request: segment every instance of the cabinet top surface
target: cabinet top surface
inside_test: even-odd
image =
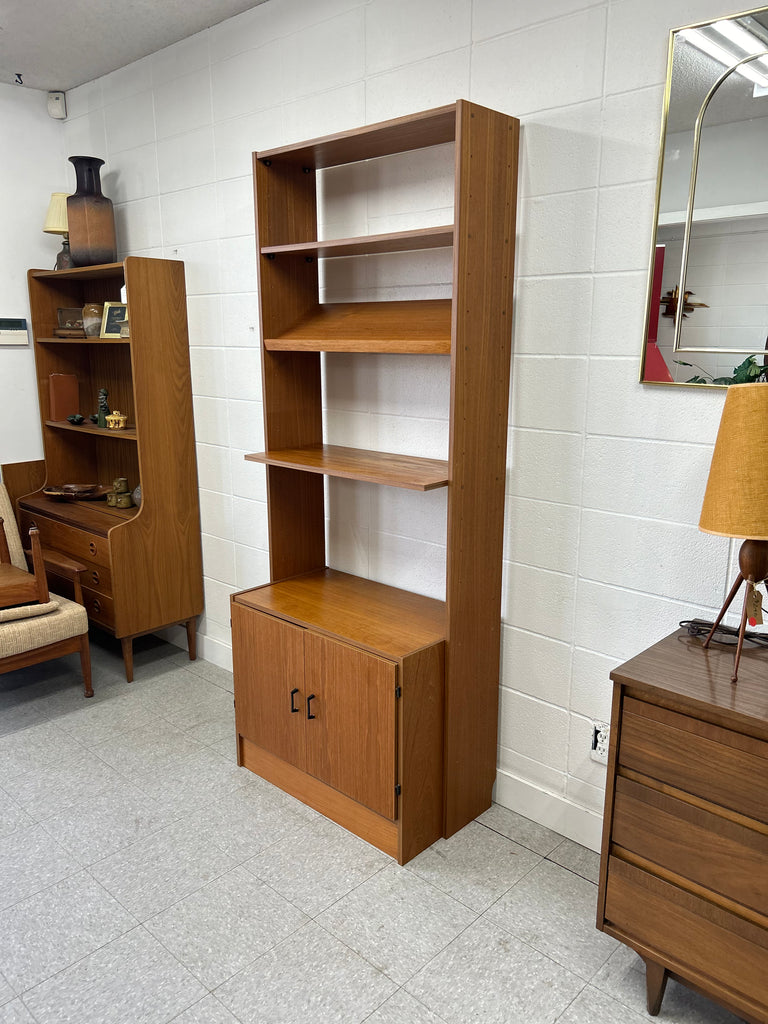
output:
[[[736,645],[712,644],[709,649],[703,649],[703,638],[689,636],[685,629],[680,629],[611,672],[611,679],[632,689],[648,699],[690,710],[694,713],[705,710],[710,718],[723,724],[735,724],[749,720],[761,722],[761,726],[768,725],[768,649],[751,647],[745,643],[740,663],[737,683],[731,682]]]
[[[119,261],[114,263],[71,268],[63,270],[30,269],[29,274],[30,278],[59,280],[72,279],[83,279],[87,280],[118,277],[122,275],[131,263],[182,263],[183,261],[168,260],[151,257],[126,257],[125,261]]]
[[[442,602],[331,569],[279,581],[234,595],[236,602],[359,645],[383,656],[396,659],[443,640],[445,633],[445,606]]]

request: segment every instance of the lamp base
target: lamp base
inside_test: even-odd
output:
[[[739,665],[748,615],[748,609],[751,586],[762,582],[768,578],[768,541],[747,539],[742,544],[739,554],[739,573],[703,645],[707,649],[716,630],[742,584],[746,581],[748,585],[745,592],[733,672],[731,682],[737,682]]]
[[[71,255],[68,235],[64,234],[62,240],[62,248],[57,255],[56,263],[54,269],[57,270],[70,269],[74,268],[74,263]]]

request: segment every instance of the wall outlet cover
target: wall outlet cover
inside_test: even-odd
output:
[[[605,722],[594,720],[593,724],[591,744],[591,758],[599,763],[607,765],[608,759],[609,740],[610,732],[610,724]]]

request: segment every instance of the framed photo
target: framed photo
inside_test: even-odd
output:
[[[102,321],[100,337],[105,338],[120,338],[121,334],[122,322],[127,319],[127,304],[114,302],[105,302]]]

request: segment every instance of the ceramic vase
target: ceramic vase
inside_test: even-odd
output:
[[[112,201],[102,194],[99,169],[105,162],[98,157],[73,156],[68,159],[74,164],[76,176],[76,192],[67,198],[67,215],[71,256],[75,266],[88,266],[115,262],[117,257],[114,213]]]

